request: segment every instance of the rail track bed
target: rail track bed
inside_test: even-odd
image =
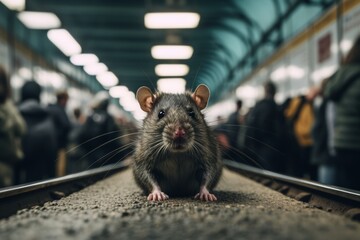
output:
[[[325,211],[313,206],[311,202],[299,201],[267,187],[245,176],[250,172],[239,174],[233,171],[240,165],[227,163],[230,169],[224,169],[223,176],[215,192],[218,202],[203,202],[190,198],[175,198],[162,202],[148,202],[133,180],[131,169],[123,170],[84,188],[61,198],[20,210],[15,214],[0,220],[0,239],[359,239],[360,233],[360,223],[353,219],[338,214],[340,210]],[[342,203],[346,211],[357,209],[358,198],[355,192],[354,199],[349,199]],[[281,181],[271,176],[271,185]],[[292,184],[287,192],[294,192]],[[314,195],[309,196],[304,198],[311,199]],[[4,205],[0,205],[2,211]]]

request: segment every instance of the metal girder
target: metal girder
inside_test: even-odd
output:
[[[256,56],[256,53],[260,47],[270,41],[270,38],[273,33],[285,22],[287,18],[289,18],[294,11],[301,5],[303,1],[301,0],[296,0],[290,5],[289,6],[286,12],[281,14],[277,20],[262,36],[259,42],[257,42],[239,62],[236,66],[232,71],[236,71],[237,69],[243,65],[250,59],[254,56]]]
[[[338,0],[304,0],[304,4],[308,5],[317,6],[318,6],[324,9],[328,8],[328,7],[333,4]]]

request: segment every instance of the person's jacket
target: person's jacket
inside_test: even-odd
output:
[[[56,130],[52,119],[48,111],[35,100],[27,100],[19,106],[20,112],[25,120],[28,130],[23,139],[23,145],[25,157],[25,161],[29,161],[46,162],[55,161],[56,157],[57,142],[56,141]]]
[[[337,148],[348,149],[355,149],[360,150],[360,65],[345,65],[340,67],[338,71],[328,80],[324,90],[324,97],[335,102],[336,109],[335,124],[334,146]]]
[[[0,104],[0,158],[1,162],[6,162],[4,163],[10,164],[15,163],[19,161],[23,158],[23,153],[21,143],[21,139],[24,134],[26,130],[26,126],[24,121],[17,109],[15,105],[8,99],[4,104]]]

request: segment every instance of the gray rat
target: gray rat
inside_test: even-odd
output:
[[[133,169],[134,176],[137,183],[148,196],[147,200],[154,201],[160,201],[170,198],[168,197],[194,196],[199,199],[207,201],[213,201],[217,200],[216,196],[210,192],[218,182],[222,171],[222,162],[218,144],[210,129],[205,122],[203,114],[200,111],[206,107],[210,94],[209,90],[206,85],[200,84],[193,93],[188,91],[182,94],[177,94],[159,93],[153,94],[150,89],[146,87],[142,87],[138,89],[136,96],[142,110],[148,113],[143,123],[136,146],[134,154]]]

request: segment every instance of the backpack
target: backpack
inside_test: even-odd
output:
[[[78,138],[77,143],[79,144],[83,144],[82,146],[89,151],[99,147],[102,143],[109,142],[102,147],[102,149],[110,149],[114,145],[118,146],[116,141],[111,141],[118,136],[119,132],[117,127],[114,121],[110,115],[104,112],[99,111],[94,113],[90,116],[89,116],[84,124],[81,128]]]
[[[304,147],[312,145],[313,141],[311,134],[312,127],[314,122],[314,116],[313,107],[311,103],[306,100],[305,96],[301,96],[291,100],[285,112],[287,116],[288,120],[288,128],[289,134],[293,136],[293,138],[296,142],[296,145],[302,146]]]
[[[23,146],[25,155],[25,159],[31,160],[35,160],[42,161],[39,159],[45,159],[48,161],[57,159],[56,158],[57,151],[56,130],[52,119],[49,115],[45,117],[31,120],[25,118],[27,124],[28,130],[23,139]]]

